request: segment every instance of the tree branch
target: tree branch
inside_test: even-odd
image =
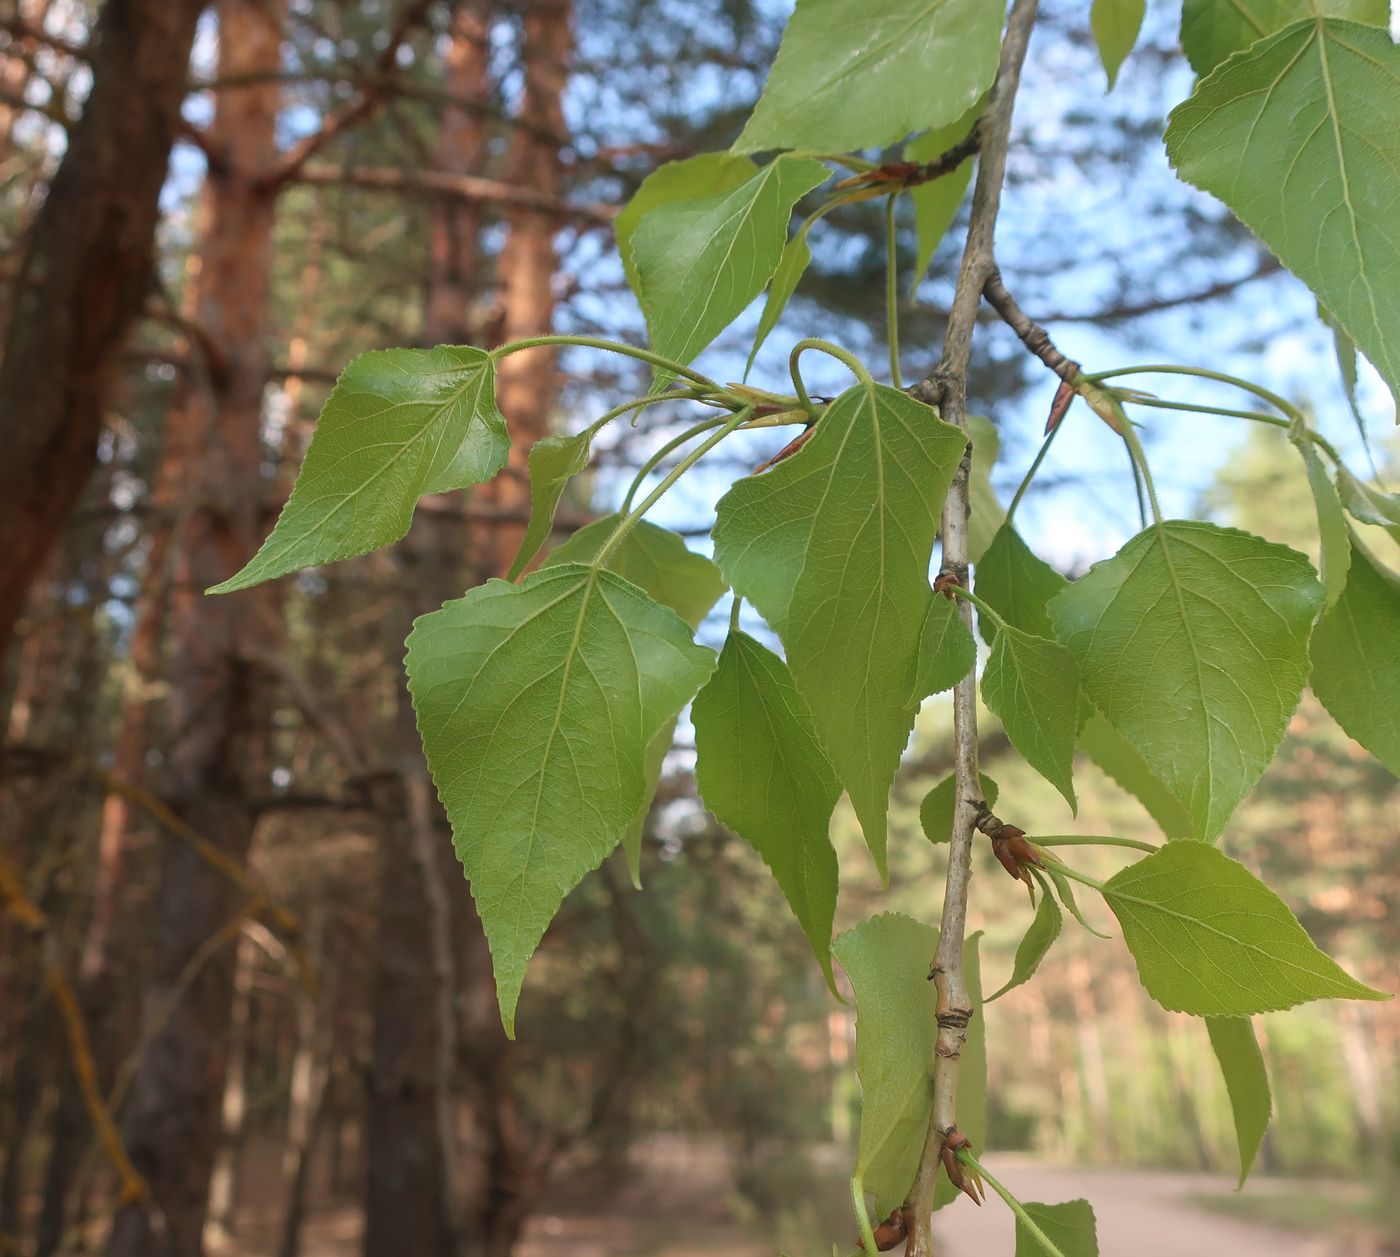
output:
[[[929,1128],[916,1177],[907,1201],[915,1225],[907,1247],[907,1257],[932,1257],[931,1211],[945,1140],[956,1124],[956,1099],[960,1057],[973,1007],[966,985],[963,960],[968,891],[977,810],[975,803],[981,796],[978,768],[975,673],[971,671],[954,688],[954,752],[957,797],[940,931],[932,970],[937,992],[937,1033],[933,1070],[934,1095]],[[912,392],[923,400],[939,404],[942,418],[967,432],[966,392],[973,334],[984,288],[995,270],[994,241],[1016,92],[1037,10],[1037,0],[1015,0],[1009,17],[992,98],[981,120],[979,165],[966,244],[939,365]],[[969,559],[968,529],[970,514],[968,483],[972,453],[970,443],[948,493],[942,521],[943,569],[965,583]],[[971,607],[963,601],[958,611],[971,632]]]
[[[1027,349],[1068,384],[1073,384],[1081,372],[1080,364],[1069,359],[1056,348],[1044,328],[1026,315],[1005,285],[998,267],[994,263],[982,289],[986,298],[1000,316],[1015,332]]]

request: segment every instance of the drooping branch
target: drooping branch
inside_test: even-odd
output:
[[[963,955],[973,840],[981,794],[978,767],[975,673],[969,672],[954,689],[954,745],[956,802],[940,931],[932,972],[937,991],[933,1105],[923,1154],[907,1201],[914,1223],[906,1257],[932,1257],[931,1212],[945,1142],[956,1126],[956,1096],[961,1054],[973,1008],[965,977]],[[940,405],[942,419],[967,431],[966,392],[973,334],[984,289],[995,270],[994,241],[1016,92],[1038,6],[1037,0],[1015,0],[1008,20],[995,86],[979,127],[979,165],[963,258],[939,364],[912,392],[922,400]],[[943,569],[965,583],[969,561],[969,480],[971,453],[970,443],[948,493],[942,521]],[[971,607],[963,602],[958,611],[971,631]]]

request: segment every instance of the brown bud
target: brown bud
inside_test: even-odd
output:
[[[1048,436],[1060,423],[1067,411],[1076,393],[1072,384],[1068,381],[1062,381],[1056,392],[1044,430],[1044,435]]]
[[[901,1207],[890,1215],[887,1219],[874,1229],[873,1234],[877,1250],[882,1252],[894,1249],[907,1238],[909,1230],[908,1211]],[[864,1246],[863,1239],[860,1247]]]
[[[962,588],[964,582],[953,572],[940,572],[933,584],[934,593],[942,593],[950,602],[955,600],[954,588]]]

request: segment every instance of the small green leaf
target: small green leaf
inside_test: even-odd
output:
[[[1337,474],[1337,491],[1342,505],[1352,516],[1362,522],[1384,528],[1400,541],[1400,495],[1373,488],[1344,468],[1339,468]]]
[[[680,202],[691,202],[727,193],[750,179],[758,169],[749,159],[722,152],[711,152],[664,164],[648,175],[613,222],[618,249],[629,286],[639,297],[641,292],[633,252],[633,238],[643,216],[660,207]]]
[[[244,569],[207,592],[224,593],[246,588],[302,568],[362,554],[405,536],[419,496],[488,482],[506,462],[510,440],[494,399],[494,365],[488,354],[472,347],[442,347],[429,350],[397,349],[360,354],[343,371],[323,409],[294,489],[271,534]]]
[[[951,688],[975,667],[977,652],[976,644],[961,617],[957,603],[942,596],[930,593],[929,604],[921,632],[914,695],[916,704],[924,698]]]
[[[916,670],[929,596],[927,578],[934,537],[946,489],[965,446],[965,436],[898,389],[858,383],[828,405],[801,451],[763,474],[739,480],[718,504],[714,534],[716,561],[734,589],[751,601],[782,639],[793,679],[810,709],[817,734],[850,798],[879,868],[884,873],[887,796],[916,715]]]
[[[1298,702],[1307,672],[1307,642],[1322,591],[1304,556],[1243,532],[1192,521],[1171,521],[1144,531],[1049,601],[1048,610],[1057,635],[1077,661],[1083,689],[1189,815],[1192,837],[1213,841],[1269,763]]]
[[[1069,584],[1065,577],[1033,553],[1010,524],[1002,523],[976,566],[974,591],[1012,626],[1039,637],[1053,638],[1054,632],[1046,607],[1047,601]],[[989,644],[995,635],[995,622],[988,616],[979,619],[979,628]]]
[[[506,578],[514,581],[548,538],[553,528],[554,515],[568,481],[588,467],[593,432],[591,428],[574,435],[560,435],[541,438],[532,446],[527,459],[531,490],[531,508],[529,520],[518,551]]]
[[[832,952],[852,983],[856,1002],[856,1064],[863,1091],[856,1172],[875,1197],[876,1216],[882,1218],[902,1203],[914,1177],[926,1135],[932,1100],[931,1066],[936,1036],[936,989],[927,977],[937,941],[937,931],[901,914],[882,914],[838,936]]]
[[[690,699],[715,666],[713,653],[694,644],[685,621],[612,572],[571,564],[541,569],[517,585],[494,579],[417,621],[407,643],[406,667],[420,734],[490,946],[503,1022],[510,1035],[526,965],[565,895],[610,853],[643,802],[645,748]]]
[[[1103,887],[1104,897],[1122,926],[1145,990],[1166,1009],[1200,1016],[1236,1017],[1286,1009],[1305,1001],[1326,998],[1382,1000],[1390,997],[1353,979],[1314,945],[1282,900],[1243,866],[1204,842],[1176,841],[1114,875]]]
[[[1073,811],[1077,812],[1072,769],[1079,722],[1080,698],[1079,679],[1074,656],[1056,641],[1031,635],[1009,625],[998,632],[983,674],[981,692],[988,709],[999,718],[1008,737],[1022,757],[1063,795]]]
[[[1015,1257],[1097,1257],[1099,1253],[1094,1212],[1088,1200],[1079,1199],[1053,1205],[1027,1201],[1022,1206],[1035,1224],[1055,1246],[1058,1253],[1045,1247],[1020,1218],[1016,1220],[1015,1243]]]
[[[1355,540],[1346,587],[1337,602],[1320,620],[1311,640],[1312,687],[1319,700],[1346,733],[1362,745],[1394,774],[1400,777],[1400,578],[1380,564]]]
[[[921,827],[927,839],[935,844],[949,842],[954,818],[956,795],[956,777],[950,774],[932,788],[921,803],[920,812]],[[999,792],[998,784],[985,774],[978,774],[985,801],[989,808],[995,805]]]
[[[1351,556],[1351,549],[1347,526],[1340,498],[1310,440],[1302,440],[1295,443],[1304,461],[1309,485],[1313,495],[1317,512],[1320,542],[1320,565],[1324,596],[1324,606],[1330,608],[1336,603],[1346,585]]]
[[[775,327],[811,261],[811,254],[804,229],[788,241],[784,248],[769,286],[767,299],[761,315],[754,342],[746,363],[744,375],[746,379],[762,346]]]
[[[890,145],[917,131],[954,122],[980,97],[996,75],[1003,12],[1000,6],[977,0],[798,0],[761,98],[733,149],[740,153],[797,148],[844,152]]]
[[[956,1117],[959,1131],[968,1137],[974,1148],[985,1148],[987,1140],[987,1107],[988,1071],[985,1018],[980,969],[980,941],[981,931],[968,935],[964,944],[964,980],[973,1010],[961,1052],[956,1101]],[[963,1195],[945,1175],[940,1175],[936,1186],[933,1207],[937,1211]]]
[[[1073,889],[1073,884],[1052,859],[1046,861],[1043,871],[1053,884],[1060,901],[1085,931],[1100,939],[1108,940],[1111,936],[1095,928],[1087,919],[1079,907]]]
[[[773,276],[784,250],[790,217],[797,200],[830,177],[827,167],[818,161],[781,156],[730,191],[701,199],[665,204],[644,215],[631,238],[640,300],[646,315],[653,351],[688,364],[749,305]]]
[[[1107,91],[1112,91],[1122,64],[1137,42],[1145,11],[1146,0],[1094,0],[1091,15],[1091,25],[1108,80]]]
[[[835,993],[830,954],[838,881],[837,857],[828,836],[829,821],[842,789],[812,730],[810,715],[782,660],[743,632],[731,632],[721,653],[717,669],[696,698],[692,709],[697,751],[696,782],[705,806],[725,825],[752,844],[772,871]]]
[[[914,292],[926,275],[935,251],[951,225],[969,187],[975,162],[969,158],[953,171],[941,177],[911,188],[908,195],[914,206],[917,244],[913,280]],[[922,163],[931,162],[967,138],[982,109],[984,103],[980,100],[954,123],[928,130],[904,146],[904,160]]]
[[[1207,1017],[1206,1024],[1210,1040],[1224,1077],[1231,1104],[1240,1158],[1240,1173],[1237,1188],[1242,1188],[1248,1177],[1270,1121],[1272,1106],[1268,1073],[1251,1023],[1247,1018],[1229,1017]]]
[[[1220,198],[1311,289],[1400,397],[1400,241],[1394,230],[1394,211],[1400,197],[1400,50],[1386,30],[1339,19],[1309,16],[1254,44],[1218,66],[1172,114],[1165,138],[1172,161],[1182,179]],[[1281,170],[1279,154],[1289,155]]]
[[[1053,896],[1047,890],[1041,896],[1033,919],[1015,953],[1012,975],[1000,989],[986,999],[988,1003],[1030,980],[1061,933],[1063,920],[1061,912]]]
[[[1006,518],[1006,513],[991,483],[991,472],[999,457],[1000,445],[999,435],[992,421],[982,416],[968,416],[968,424],[972,447],[972,464],[969,486],[970,519],[968,533],[969,560],[975,565],[980,563],[996,534]]]
[[[1373,25],[1386,26],[1388,0],[1250,0],[1246,3],[1223,3],[1219,0],[1184,0],[1181,28],[1182,46],[1194,71],[1203,76],[1231,55],[1301,19],[1316,16],[1347,18]]]
[[[1152,772],[1135,748],[1099,712],[1094,711],[1079,732],[1079,749],[1122,789],[1139,801],[1168,839],[1190,837],[1193,825],[1183,805],[1172,796]]]

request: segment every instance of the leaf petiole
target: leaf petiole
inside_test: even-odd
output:
[[[1159,846],[1142,840],[1105,835],[1053,835],[1044,837],[1035,835],[1028,835],[1031,842],[1041,846],[1109,846],[1129,848],[1151,853],[1160,850]]]
[[[494,364],[510,354],[533,348],[558,346],[600,349],[635,359],[686,378],[703,387],[706,392],[715,393],[723,391],[719,384],[688,366],[652,351],[621,342],[595,337],[559,334],[550,334],[507,343],[489,353]]]
[[[986,1183],[990,1185],[1043,1247],[1048,1257],[1064,1257],[1062,1250],[1053,1242],[1037,1224],[1024,1207],[995,1177],[988,1173],[975,1157],[966,1149],[960,1149],[956,1154],[959,1160],[979,1174]]]
[[[818,338],[805,338],[795,344],[790,355],[790,370],[795,392],[801,407],[815,419],[815,407],[801,378],[799,363],[802,354],[811,348],[827,354],[846,365],[864,385],[873,387],[874,382],[868,371],[858,358],[845,349]]]

